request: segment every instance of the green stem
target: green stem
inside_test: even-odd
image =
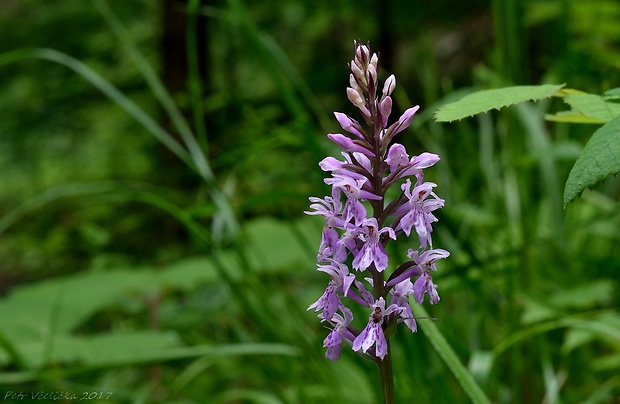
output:
[[[375,156],[372,160],[372,172],[371,189],[374,194],[380,196],[381,200],[369,200],[373,210],[373,216],[377,221],[377,232],[383,227],[382,216],[385,208],[384,204],[385,200],[384,196],[382,171],[383,156],[381,152],[381,137],[382,123],[377,102],[376,89],[374,84],[369,83],[366,93],[367,99],[372,101],[366,102],[366,106],[370,112],[370,119],[365,119],[368,124],[369,133],[373,133],[373,139],[370,145]],[[393,368],[392,364],[388,337],[386,338],[387,348],[387,353],[383,360],[377,358],[375,363],[379,366],[382,388],[383,404],[395,404]],[[374,263],[370,265],[369,270],[372,274],[373,278],[373,296],[375,300],[385,296],[386,292],[383,272],[376,269]],[[384,247],[388,239],[383,242]],[[387,328],[389,324],[383,324]]]
[[[395,395],[392,360],[391,359],[391,350],[389,346],[389,339],[388,342],[388,353],[383,360],[378,360],[377,363],[379,367],[380,371],[382,387],[383,403],[386,404],[391,404],[395,403]]]

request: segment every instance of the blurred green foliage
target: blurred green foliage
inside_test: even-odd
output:
[[[368,40],[381,53],[383,72],[396,73],[395,112],[419,103],[422,108],[411,129],[398,136],[407,149],[439,153],[443,160],[427,174],[447,203],[436,229],[435,245],[453,253],[440,267],[436,278],[442,301],[428,309],[441,332],[493,402],[614,402],[620,395],[619,207],[620,181],[613,177],[563,209],[562,190],[570,169],[595,127],[544,122],[544,115],[562,109],[559,100],[522,105],[453,124],[432,123],[433,112],[474,88],[492,88],[514,84],[563,83],[596,94],[620,86],[620,5],[617,1],[511,0],[514,10],[489,1],[457,2],[330,2],[221,0],[195,8],[209,35],[203,48],[191,50],[207,60],[198,101],[188,86],[170,95],[197,134],[192,108],[205,115],[206,156],[218,182],[208,183],[112,101],[69,68],[47,60],[25,59],[0,64],[0,343],[0,398],[8,391],[113,391],[110,402],[309,403],[320,401],[374,403],[380,398],[379,378],[373,366],[349,351],[335,364],[325,359],[322,341],[327,332],[305,308],[321,294],[327,279],[313,268],[322,223],[301,216],[309,196],[327,194],[317,162],[336,151],[324,134],[339,130],[331,111],[355,112],[344,97],[353,39]],[[71,56],[102,76],[181,141],[180,133],[96,2],[10,0],[0,3],[0,59],[20,48],[51,48]],[[465,394],[426,336],[398,330],[393,342],[398,402],[468,402]],[[162,58],[164,2],[107,0],[141,57],[160,74],[173,61]],[[216,239],[217,210],[210,196],[214,187],[227,195],[243,229],[236,238]],[[519,83],[506,65],[521,66],[528,83]],[[403,260],[408,246],[402,242],[389,253]],[[523,49],[517,61],[503,47],[508,45]],[[186,14],[185,2],[172,3],[177,13]],[[504,41],[496,40],[502,29],[513,30]]]

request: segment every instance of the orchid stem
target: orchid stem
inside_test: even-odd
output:
[[[383,360],[378,360],[377,363],[379,367],[380,371],[382,387],[383,399],[384,404],[395,404],[395,394],[393,373],[392,358],[391,351],[389,347],[389,339],[388,342],[388,353]]]

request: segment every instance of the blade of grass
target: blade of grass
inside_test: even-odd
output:
[[[505,351],[512,346],[529,338],[557,329],[570,327],[589,330],[593,331],[601,335],[605,335],[615,341],[620,343],[620,330],[614,327],[597,320],[592,320],[578,316],[560,319],[546,322],[534,325],[518,331],[508,337],[494,348],[493,354],[496,359]]]
[[[448,343],[433,321],[425,321],[423,322],[418,322],[418,324],[435,349],[450,369],[473,403],[490,403],[490,401],[476,382],[473,377],[462,364],[454,351]],[[423,306],[417,304],[412,306],[413,314],[417,317],[430,317]]]
[[[193,235],[203,242],[209,245],[211,239],[206,229],[193,219],[192,215],[169,200],[161,196],[161,189],[154,189],[143,184],[128,184],[116,181],[106,181],[94,183],[83,183],[65,184],[54,187],[24,202],[0,218],[0,235],[27,215],[59,199],[66,197],[77,197],[106,195],[117,200],[127,201],[131,200],[145,203],[161,209],[176,218]]]
[[[289,58],[274,38],[267,33],[263,31],[258,33],[258,38],[264,49],[274,60],[303,97],[315,116],[319,121],[323,130],[326,131],[330,127],[334,125],[331,122],[331,118],[325,111],[318,100],[313,94],[310,88],[302,78]]]
[[[111,369],[144,364],[159,363],[197,357],[207,357],[212,359],[240,356],[266,355],[287,356],[300,356],[299,349],[290,345],[275,343],[240,343],[238,344],[230,344],[208,345],[174,348],[141,358],[132,358],[120,359],[101,364],[77,365],[63,369],[63,375],[68,376],[98,369]],[[0,373],[0,384],[6,385],[23,383],[33,381],[54,380],[58,378],[58,371],[54,368],[49,368],[43,371],[7,372]]]
[[[11,210],[0,218],[0,235],[28,214],[37,210],[61,198],[71,196],[77,196],[92,195],[112,191],[118,187],[118,183],[112,181],[86,184],[81,183],[77,184],[65,184],[51,188],[40,194],[23,202],[17,207]]]
[[[206,51],[203,49],[198,49],[197,37],[198,33],[197,26],[198,13],[201,4],[201,0],[192,0],[188,2],[187,9],[188,14],[187,25],[186,41],[188,64],[188,84],[191,100],[191,106],[193,115],[194,125],[199,144],[206,154],[208,150],[208,139],[204,116],[204,109],[202,100],[203,94],[203,90],[200,73],[200,66],[198,57],[199,51]]]
[[[137,67],[151,90],[166,112],[175,126],[187,148],[198,173],[205,181],[210,195],[218,208],[220,214],[213,217],[212,235],[215,241],[219,241],[227,231],[229,236],[235,237],[239,227],[236,216],[226,196],[222,193],[217,185],[215,177],[201,147],[196,139],[184,117],[160,79],[141,53],[136,47],[128,33],[106,2],[102,0],[92,0]]]
[[[65,66],[77,73],[107,96],[122,109],[137,121],[167,147],[173,153],[192,168],[196,169],[187,151],[150,116],[109,82],[89,67],[78,60],[64,53],[52,49],[38,48],[32,49],[21,49],[13,51],[0,55],[0,65],[7,64],[30,58],[41,59],[51,61]]]
[[[203,152],[195,138],[187,122],[164,85],[150,65],[136,47],[128,33],[105,1],[101,0],[93,0],[95,5],[123,46],[126,52],[135,64],[138,69],[156,98],[170,117],[186,146],[189,151],[190,155],[200,174],[210,185],[214,182],[214,176]]]
[[[108,81],[93,70],[78,60],[68,55],[53,49],[36,49],[23,49],[10,52],[0,55],[0,65],[6,64],[29,58],[34,58],[52,61],[64,65],[77,73],[102,92],[126,112],[140,123],[178,157],[194,170],[204,179],[208,186],[208,190],[219,211],[219,215],[214,216],[212,238],[216,243],[226,236],[235,237],[239,227],[236,217],[227,197],[216,187],[214,178],[200,151],[201,158],[196,158],[195,154],[199,147],[190,148],[192,155],[190,156],[186,150],[152,118]]]
[[[0,329],[0,346],[4,349],[6,354],[9,356],[9,362],[15,365],[19,369],[25,371],[28,367],[27,363],[23,358],[21,353],[18,350],[12,340],[3,334]]]
[[[268,69],[277,85],[284,101],[294,117],[306,116],[305,107],[297,99],[289,84],[297,91],[318,121],[324,130],[332,125],[320,102],[314,96],[310,88],[299,74],[293,64],[279,44],[267,33],[259,29],[249,16],[246,8],[242,1],[232,0],[229,3],[232,11],[228,12],[217,8],[207,6],[200,8],[200,13],[209,17],[221,19],[241,28],[247,39],[251,44],[250,49],[254,51]]]
[[[539,160],[539,168],[541,176],[544,182],[544,189],[551,204],[551,208],[549,214],[553,219],[553,224],[556,235],[558,244],[564,244],[561,236],[563,227],[562,202],[562,192],[559,186],[560,182],[557,174],[555,160],[547,157],[541,157]],[[526,129],[526,133],[529,138],[530,144],[530,148],[533,152],[543,150],[549,150],[552,145],[549,135],[544,125],[543,116],[532,104],[519,104],[516,108],[517,114]]]

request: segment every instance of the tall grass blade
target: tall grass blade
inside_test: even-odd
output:
[[[136,65],[155,96],[169,116],[187,147],[191,158],[200,176],[205,180],[210,194],[219,210],[219,214],[214,216],[213,229],[212,234],[216,241],[226,236],[235,237],[238,231],[238,224],[236,216],[226,196],[220,191],[213,173],[203,151],[178,107],[153,69],[136,47],[127,31],[104,0],[93,0],[96,6],[108,23],[110,27],[117,36],[128,54]]]
[[[9,52],[0,55],[0,65],[11,63],[25,59],[34,58],[46,60],[58,63],[67,67],[77,73],[107,96],[122,109],[139,122],[148,131],[152,134],[167,147],[172,152],[191,167],[196,168],[186,150],[152,118],[143,110],[121,92],[107,80],[90,68],[78,60],[66,54],[53,49],[37,48],[32,49],[22,49]]]
[[[188,124],[169,93],[150,65],[136,47],[128,33],[104,0],[93,0],[95,5],[102,15],[123,46],[125,50],[137,67],[155,96],[171,119],[189,151],[190,155],[200,174],[208,183],[212,183],[214,180],[213,174],[209,165]]]
[[[490,401],[476,382],[473,377],[462,364],[454,351],[436,326],[432,321],[418,322],[418,324],[435,349],[450,369],[469,397],[473,403],[481,403],[490,404]],[[416,304],[411,306],[414,316],[419,317],[429,317],[424,307]]]
[[[197,35],[199,34],[197,27],[197,22],[201,1],[199,0],[192,0],[188,2],[187,9],[188,14],[187,25],[186,43],[188,63],[188,83],[195,131],[199,144],[204,152],[208,153],[208,139],[202,98],[203,96],[203,85],[201,81],[199,58],[198,59],[199,52],[204,52],[204,49],[198,49]]]

